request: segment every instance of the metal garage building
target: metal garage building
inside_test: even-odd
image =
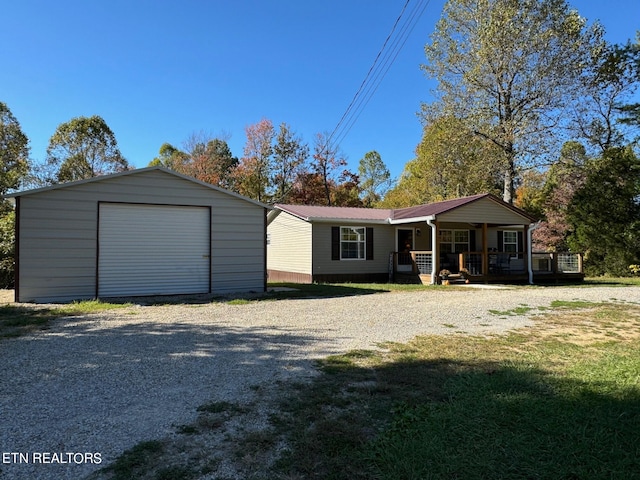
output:
[[[11,194],[16,202],[16,302],[51,302],[104,297],[209,293],[218,294],[253,291],[261,292],[266,289],[266,208],[263,204],[161,167],[152,167]]]

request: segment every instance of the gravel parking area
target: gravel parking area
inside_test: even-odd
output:
[[[640,302],[640,287],[538,287],[532,288],[482,289],[470,288],[407,293],[385,293],[334,298],[269,301],[238,305],[215,303],[184,305],[140,306],[54,321],[51,328],[28,336],[0,341],[2,372],[0,379],[0,479],[79,479],[113,461],[123,451],[144,440],[164,438],[175,434],[176,427],[195,421],[198,405],[219,401],[250,403],[262,387],[274,386],[279,381],[300,380],[314,376],[313,359],[355,348],[374,348],[380,341],[405,341],[419,334],[500,333],[534,324],[536,311],[526,315],[497,315],[489,310],[507,311],[524,304],[531,307],[548,306],[554,300],[623,301]]]

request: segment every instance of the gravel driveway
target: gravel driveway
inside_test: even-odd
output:
[[[210,303],[197,305],[139,306],[81,317],[56,320],[49,329],[24,337],[0,341],[2,372],[0,378],[0,479],[78,479],[111,462],[124,450],[141,441],[172,436],[176,426],[194,422],[197,406],[213,401],[250,402],[260,387],[287,380],[308,378],[314,374],[312,359],[356,348],[373,348],[380,341],[406,341],[419,334],[498,333],[533,324],[535,315],[510,316],[491,314],[489,310],[510,310],[524,303],[532,307],[547,306],[555,299],[616,300],[640,302],[640,287],[537,288],[445,290],[405,293],[385,293],[324,299],[283,300],[237,305]]]

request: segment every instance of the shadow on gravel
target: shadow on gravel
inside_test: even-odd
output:
[[[91,320],[74,319],[58,323],[50,330],[36,336],[3,340],[1,353],[3,368],[0,396],[0,410],[4,419],[0,424],[0,448],[5,452],[99,452],[102,463],[36,464],[32,462],[12,462],[0,465],[0,478],[61,479],[81,478],[115,460],[125,450],[141,442],[175,434],[175,426],[196,420],[198,407],[216,402],[251,403],[261,388],[282,381],[311,375],[312,357],[335,353],[316,349],[318,332],[295,333],[285,329],[263,328],[240,328],[203,323],[198,325],[177,321],[171,324],[140,323],[120,324],[104,328],[107,315],[98,326]]]
[[[124,297],[104,298],[104,302],[117,303],[131,303],[143,306],[173,304],[204,304],[216,302],[232,302],[241,300],[252,301],[268,301],[290,299],[303,299],[334,298],[352,296],[369,295],[391,291],[384,284],[372,285],[365,287],[345,285],[323,284],[286,284],[270,285],[267,292],[253,292],[237,294],[231,294],[223,296],[210,294],[176,295],[170,295],[139,297]]]

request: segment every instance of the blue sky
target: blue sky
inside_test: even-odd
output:
[[[333,131],[373,63],[406,0],[173,0],[117,0],[103,1],[71,0],[3,0],[0,33],[0,100],[8,105],[30,140],[32,159],[43,162],[48,141],[58,125],[78,116],[101,115],[114,132],[123,155],[137,168],[146,166],[166,141],[178,147],[194,132],[229,136],[229,144],[235,156],[242,156],[246,126],[268,117],[276,126],[286,121],[310,146],[316,133]],[[339,143],[353,170],[367,151],[378,150],[394,177],[399,175],[420,140],[421,126],[416,114],[422,101],[429,101],[432,85],[418,67],[424,60],[423,48],[440,16],[444,0],[430,0],[388,71],[353,125]],[[622,44],[640,29],[640,2],[636,0],[574,0],[569,3],[591,22],[598,18],[607,30],[607,40]],[[407,13],[418,7],[418,0],[410,0]]]

